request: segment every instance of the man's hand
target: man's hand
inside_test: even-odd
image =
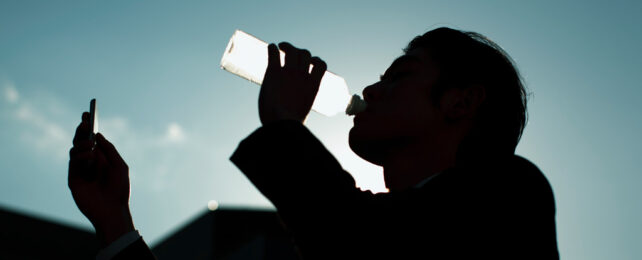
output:
[[[281,42],[278,49],[275,44],[268,45],[268,65],[261,88],[259,99],[259,113],[260,119],[263,125],[280,120],[295,120],[303,123],[311,108],[319,88],[320,83],[327,67],[324,61],[317,57],[312,57],[309,51],[296,48],[287,42]],[[280,60],[279,48],[286,53],[285,58],[285,64],[282,68]],[[314,66],[310,73],[310,63]]]
[[[89,139],[89,113],[85,112],[82,116],[82,121],[78,127],[73,141],[74,145],[70,152],[68,184],[78,208],[94,225],[98,237],[104,245],[108,245],[122,235],[134,229],[132,218],[129,209],[130,183],[129,184],[128,166],[118,153],[114,146],[99,133],[96,137],[96,143]]]

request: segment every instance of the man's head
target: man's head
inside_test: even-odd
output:
[[[437,28],[413,39],[404,50],[405,54],[393,62],[380,81],[366,88],[362,94],[369,107],[355,117],[355,123],[350,133],[350,147],[361,157],[373,163],[384,166],[387,160],[410,147],[414,150],[428,149],[422,153],[436,155],[450,151],[458,162],[473,160],[481,156],[513,154],[526,122],[526,93],[518,73],[508,55],[498,46],[480,34],[444,28]]]

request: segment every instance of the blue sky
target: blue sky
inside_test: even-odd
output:
[[[90,224],[76,208],[66,185],[67,155],[74,129],[92,97],[98,98],[101,130],[117,147],[130,166],[132,182],[131,208],[138,229],[153,244],[204,210],[211,199],[229,207],[272,207],[228,160],[239,141],[259,126],[257,107],[258,87],[218,68],[222,52],[235,29],[241,29],[270,42],[289,41],[325,59],[330,70],[345,78],[352,93],[361,93],[363,87],[375,82],[412,37],[441,26],[481,32],[502,46],[516,62],[532,95],[529,104],[530,120],[517,151],[540,167],[552,184],[557,199],[557,223],[560,252],[564,259],[640,259],[642,252],[638,242],[642,240],[641,178],[639,169],[642,123],[640,112],[642,53],[642,2],[612,1],[608,4],[595,1],[455,1],[293,1],[289,2],[243,1],[6,1],[0,3],[0,206],[90,229]],[[341,115],[329,118],[313,114],[306,123],[364,189],[383,190],[381,170],[359,159],[347,146],[347,136],[352,119]]]

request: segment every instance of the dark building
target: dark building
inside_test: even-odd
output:
[[[256,260],[271,259],[298,259],[291,239],[286,233],[275,212],[269,211],[220,209],[213,211],[207,211],[195,220],[187,224],[179,230],[154,246],[153,251],[158,259],[223,259],[227,260],[248,259]]]
[[[213,211],[206,211],[157,244],[153,246],[152,250],[158,259],[214,259],[235,260],[240,259],[257,260],[278,259],[282,260],[299,259],[290,238],[286,233],[274,211],[220,209]],[[94,233],[11,211],[0,209],[0,259],[94,259],[100,247]]]
[[[95,259],[95,256],[99,249],[99,245],[94,233],[23,214],[9,211],[5,209],[0,209],[0,259]]]

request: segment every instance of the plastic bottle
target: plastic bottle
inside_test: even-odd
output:
[[[267,43],[255,37],[240,30],[236,30],[230,40],[228,44],[221,60],[221,68],[259,85],[261,85],[267,66],[268,57],[267,52]],[[326,116],[332,116],[342,111],[349,115],[353,115],[365,109],[366,103],[356,94],[351,97],[346,83],[344,79],[327,70],[322,79],[319,90],[311,109]],[[285,54],[281,50],[280,55],[282,65],[284,62]]]

